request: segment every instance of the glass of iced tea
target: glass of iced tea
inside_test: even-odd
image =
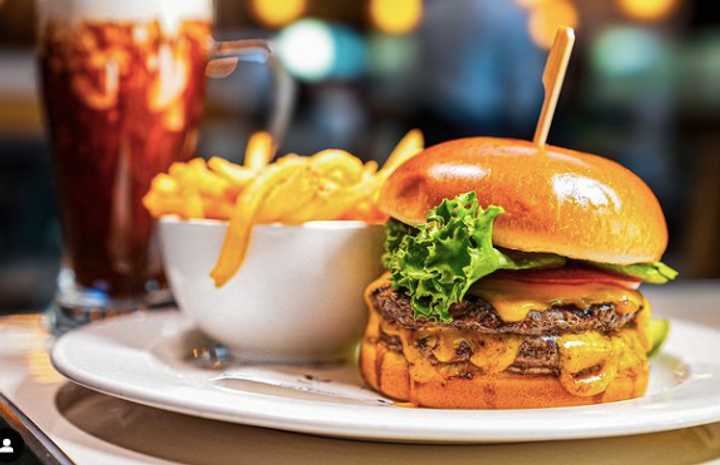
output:
[[[154,238],[154,223],[140,202],[155,175],[168,169],[172,162],[185,160],[193,155],[202,111],[206,75],[228,75],[239,58],[250,54],[270,56],[268,43],[261,40],[218,42],[212,40],[213,0],[38,0],[40,81],[55,168],[63,231],[64,258],[51,315],[76,323],[148,306],[168,299]],[[290,99],[288,89],[276,89],[276,114],[285,113]],[[285,77],[275,82],[288,87]],[[285,125],[274,118],[276,129]]]

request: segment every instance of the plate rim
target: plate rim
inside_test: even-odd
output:
[[[88,373],[69,359],[67,347],[86,338],[123,324],[171,324],[176,333],[193,327],[188,318],[174,310],[154,310],[150,312],[139,312],[94,323],[72,331],[56,340],[51,350],[51,361],[56,370],[71,381],[101,393],[157,408],[205,418],[287,431],[342,438],[394,442],[474,444],[486,443],[547,441],[598,438],[668,431],[720,421],[720,390],[707,398],[707,402],[692,408],[685,407],[680,415],[676,409],[652,412],[653,422],[647,423],[647,414],[641,416],[629,415],[624,416],[622,425],[601,422],[590,425],[578,420],[571,428],[568,422],[560,427],[554,423],[552,429],[539,427],[547,424],[549,418],[568,413],[603,416],[608,407],[621,408],[633,400],[586,406],[542,409],[468,410],[429,409],[401,409],[385,406],[363,405],[359,414],[359,405],[330,403],[317,400],[301,400],[275,395],[270,399],[252,396],[252,402],[238,402],[229,410],[208,402],[201,396],[190,401],[137,385],[122,385],[104,375]],[[440,430],[426,426],[428,416],[438,415],[461,423],[460,427],[445,427]],[[720,333],[716,329],[674,317],[671,323],[695,331]],[[513,423],[521,421],[525,424],[514,432],[506,426],[498,428],[497,420],[507,423],[510,417]],[[383,418],[394,420],[385,425],[372,417],[379,412],[393,412]],[[313,415],[311,410],[319,405],[337,414]],[[144,357],[153,358],[152,353],[135,348]],[[468,422],[481,428],[467,429]],[[223,393],[228,396],[237,398],[238,393]],[[138,346],[145,346],[148,342],[138,341]],[[484,419],[493,426],[482,426]]]

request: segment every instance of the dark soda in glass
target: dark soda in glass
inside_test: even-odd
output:
[[[55,166],[62,220],[66,266],[73,274],[77,288],[99,291],[114,298],[131,298],[141,296],[161,277],[159,258],[153,244],[154,222],[140,202],[155,175],[168,169],[171,163],[188,159],[195,149],[205,87],[205,69],[211,44],[210,18],[182,19],[169,31],[161,19],[131,20],[109,20],[86,18],[71,20],[54,20],[50,18],[41,27],[39,53],[42,91]]]

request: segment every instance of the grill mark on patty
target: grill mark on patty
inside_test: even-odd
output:
[[[410,305],[410,298],[389,286],[376,289],[371,296],[374,305],[384,319],[407,329],[416,330],[429,326],[438,327],[452,327],[463,330],[468,330],[483,334],[513,334],[529,336],[538,336],[557,335],[570,332],[576,333],[588,331],[615,332],[633,320],[637,313],[617,314],[613,302],[593,304],[583,309],[570,305],[554,305],[542,311],[530,311],[524,320],[517,322],[505,322],[499,316],[492,305],[476,296],[467,295],[462,302],[451,305],[449,312],[453,319],[450,323],[437,322],[415,317]]]

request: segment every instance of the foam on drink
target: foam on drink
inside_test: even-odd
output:
[[[175,32],[180,24],[186,20],[198,20],[211,21],[213,14],[213,7],[212,0],[39,0],[38,5],[38,11],[40,18],[40,24],[50,21],[60,21],[72,23],[82,21],[137,22],[158,21],[166,34]]]

